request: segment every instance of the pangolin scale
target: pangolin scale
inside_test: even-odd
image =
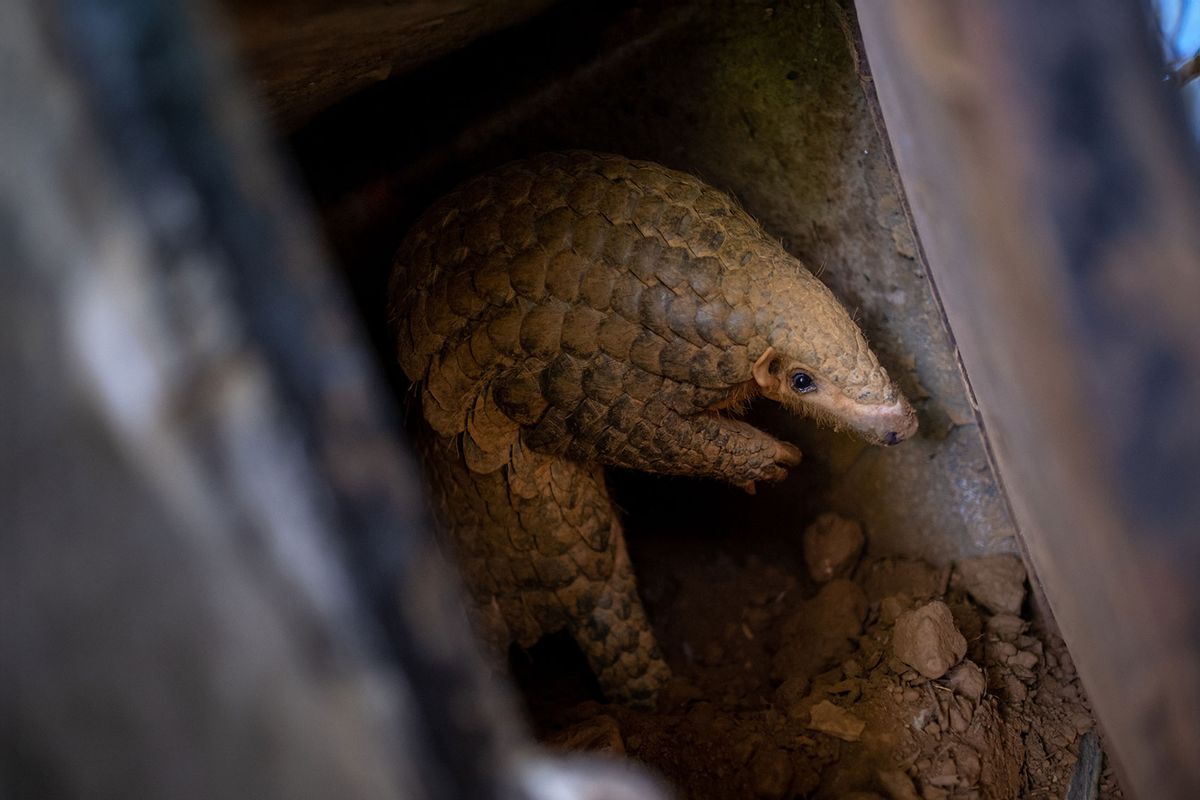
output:
[[[856,325],[829,291],[728,196],[688,175],[652,163],[593,153],[568,151],[516,162],[469,181],[430,207],[404,240],[396,258],[389,298],[400,364],[417,386],[428,431],[421,444],[439,526],[448,536],[469,586],[481,632],[501,652],[511,641],[525,647],[557,629],[572,632],[610,699],[649,702],[668,673],[639,600],[619,522],[605,487],[603,465],[718,479],[745,486],[781,479],[800,459],[797,449],[727,414],[755,395],[769,396],[795,411],[891,445],[915,432],[915,416],[876,359]]]

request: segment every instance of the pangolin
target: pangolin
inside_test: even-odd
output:
[[[752,489],[756,481],[776,481],[800,460],[800,451],[735,417],[749,399],[765,395],[795,412],[891,445],[915,433],[916,415],[876,359],[859,328],[829,290],[729,197],[692,176],[649,162],[586,152],[550,153],[502,167],[469,181],[434,204],[407,235],[397,254],[389,294],[400,365],[418,389],[428,433],[420,440],[439,526],[448,536],[465,576],[481,631],[495,649],[531,645],[544,635],[565,629],[576,639],[609,699],[648,703],[669,673],[642,608],[617,515],[605,487],[603,465],[723,480]]]

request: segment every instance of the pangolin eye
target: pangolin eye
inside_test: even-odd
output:
[[[796,371],[791,376],[791,386],[796,392],[801,394],[813,391],[816,387],[815,381],[808,373],[801,371]]]

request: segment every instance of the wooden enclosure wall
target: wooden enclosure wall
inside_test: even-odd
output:
[[[1164,77],[1149,17],[1139,3],[1121,0],[977,2],[858,0],[858,11],[870,64],[918,231],[975,391],[1028,552],[1130,789],[1144,800],[1200,797],[1200,364],[1200,174],[1179,98]]]

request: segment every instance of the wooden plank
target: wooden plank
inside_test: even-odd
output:
[[[390,0],[309,0],[303,3],[280,0],[228,1],[223,4],[233,23],[234,39],[273,118],[289,130],[343,97],[396,74],[406,72],[479,38],[525,19],[549,5],[551,0],[510,0],[483,2],[476,0],[410,0],[398,3]]]
[[[143,0],[13,0],[0,6],[0,142],[0,387],[0,797],[309,798],[449,800],[597,797],[660,800],[661,788],[634,767],[617,761],[546,755],[530,743],[504,682],[481,663],[454,580],[430,533],[413,467],[397,436],[397,403],[375,373],[361,325],[316,238],[310,217],[285,181],[247,95],[227,61],[206,4]]]
[[[959,346],[1034,567],[1131,791],[1145,800],[1200,797],[1200,467],[1200,175],[1178,97],[1162,79],[1161,60],[1141,5],[1121,0],[1068,0],[1052,4],[1023,0],[987,4],[929,0],[900,4],[879,0],[858,0],[858,15],[888,130],[929,265]]]
[[[413,470],[398,442],[388,396],[372,372],[362,335],[303,214],[281,180],[260,128],[195,5],[139,0],[12,0],[0,14],[0,89],[4,97],[0,180],[0,531],[0,794],[6,797],[273,798],[520,798],[522,728],[476,656],[458,597],[426,527]]]

